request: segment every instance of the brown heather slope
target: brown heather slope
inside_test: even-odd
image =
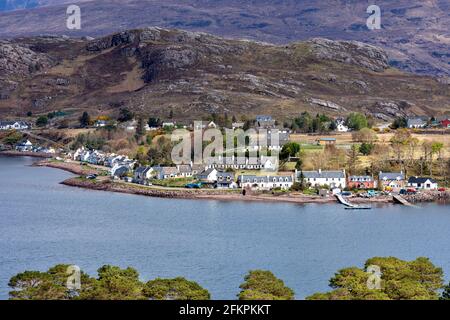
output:
[[[386,53],[379,48],[355,42],[341,42],[319,39],[280,46],[270,44],[226,39],[206,34],[156,28],[149,28],[124,32],[89,41],[62,37],[46,37],[24,38],[0,42],[0,115],[23,116],[29,110],[36,114],[63,109],[72,111],[75,118],[85,109],[93,115],[114,112],[121,107],[130,107],[133,111],[166,118],[171,109],[178,120],[193,120],[214,113],[240,116],[241,115],[272,114],[281,120],[290,119],[304,110],[327,113],[335,116],[347,114],[352,111],[362,111],[384,121],[397,116],[418,114],[438,115],[450,110],[450,87],[431,78],[404,73],[389,67]]]

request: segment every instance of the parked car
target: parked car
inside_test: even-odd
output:
[[[347,197],[352,196],[352,192],[348,191],[345,191],[341,193],[342,196]]]
[[[87,179],[91,180],[95,180],[98,176],[97,174],[89,174],[91,175],[87,175],[86,178]]]
[[[438,191],[441,192],[445,192],[446,190],[446,188],[439,188]]]
[[[192,189],[199,189],[203,186],[202,185],[201,183],[196,184],[194,183],[189,183],[191,184],[187,184],[185,187],[185,188]]]

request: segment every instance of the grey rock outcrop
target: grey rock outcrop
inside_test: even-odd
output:
[[[33,73],[44,69],[53,65],[54,61],[47,54],[36,52],[26,46],[6,41],[0,41],[0,76],[25,77]]]
[[[336,41],[320,38],[315,38],[308,42],[310,44],[313,55],[320,59],[330,60],[363,67],[376,72],[381,72],[389,67],[389,62],[387,53],[383,49],[370,45],[355,41]]]

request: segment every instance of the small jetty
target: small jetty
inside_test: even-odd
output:
[[[341,194],[337,194],[336,197],[340,203],[344,205],[346,210],[368,210],[373,209],[370,207],[366,207],[353,204],[347,201]]]
[[[394,202],[401,204],[405,206],[414,207],[418,207],[414,205],[407,201],[406,199],[399,195],[393,195]]]

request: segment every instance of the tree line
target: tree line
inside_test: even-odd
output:
[[[207,300],[211,299],[211,294],[197,283],[180,277],[172,279],[163,279],[159,278],[145,282],[141,281],[137,270],[129,267],[125,269],[115,266],[106,265],[99,268],[97,277],[92,277],[80,270],[80,286],[76,289],[71,289],[67,286],[69,265],[60,264],[49,269],[45,272],[35,271],[26,271],[13,276],[8,284],[11,289],[9,295],[11,300]],[[308,296],[306,300],[450,300],[450,284],[445,287],[443,270],[435,265],[427,258],[421,257],[411,261],[406,261],[393,257],[375,257],[367,260],[362,268],[352,267],[341,269],[330,279],[329,284],[331,291]],[[258,270],[252,270],[245,277],[237,296],[238,300],[291,300],[295,299],[295,293],[270,271]]]

